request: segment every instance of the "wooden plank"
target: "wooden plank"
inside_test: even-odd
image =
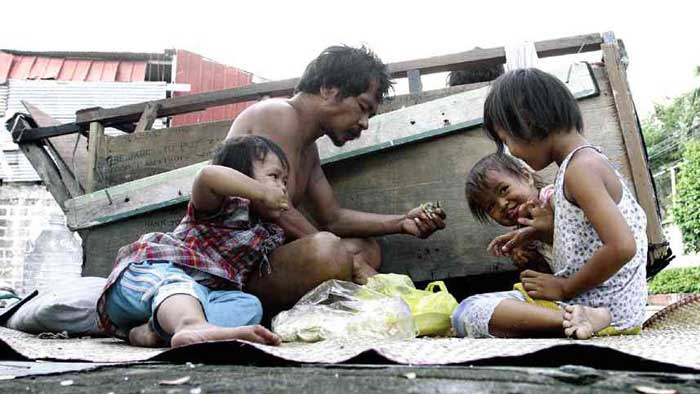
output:
[[[638,125],[637,116],[629,87],[625,68],[617,41],[613,40],[613,43],[602,44],[603,56],[617,110],[617,115],[626,150],[631,166],[637,200],[645,211],[647,216],[647,234],[650,244],[658,244],[665,241],[660,218],[657,210],[658,204],[654,191],[641,137],[641,131]]]
[[[157,118],[158,104],[150,103],[146,103],[145,109],[140,118],[133,133],[140,133],[145,131],[150,130],[154,122]]]
[[[484,102],[488,93],[488,86],[445,97],[421,104],[400,109],[374,117],[370,121],[369,128],[360,139],[351,142],[341,147],[337,147],[325,138],[317,141],[317,145],[322,158],[326,163],[397,146],[414,141],[471,127],[477,119],[481,123]],[[568,67],[552,72],[563,81],[567,81],[573,95],[578,98],[585,98],[599,93],[588,68],[584,64],[570,68]]]
[[[288,95],[292,93],[298,79],[294,78],[280,81],[269,82],[211,92],[176,97],[153,101],[161,106],[158,112],[158,117],[170,116],[178,114],[203,110],[211,106],[222,105],[259,99],[265,96],[275,97]],[[145,108],[145,102],[106,109],[81,110],[76,113],[76,123],[84,124],[89,123],[93,120],[105,123],[106,126],[127,122],[136,122]]]
[[[65,211],[65,202],[71,198],[71,194],[62,181],[62,178],[55,164],[40,142],[25,144],[20,145],[20,148],[32,165],[60,207]]]
[[[104,186],[111,186],[165,172],[196,163],[208,160],[214,150],[226,136],[231,124],[231,120],[184,126],[165,129],[152,130],[147,133],[137,133],[128,135],[112,136],[107,136],[105,140],[105,151],[103,167]]]
[[[83,190],[76,177],[66,164],[62,157],[52,142],[48,139],[44,141],[46,148],[53,159],[62,180],[72,198],[83,194]],[[46,114],[37,107],[23,100],[22,104],[29,113],[33,120],[40,126],[50,126],[59,125],[60,122]]]
[[[69,200],[66,205],[68,225],[72,230],[78,230],[114,222],[128,217],[135,216],[155,210],[189,201],[193,181],[196,174],[207,162],[203,162],[165,173],[141,179],[105,189]]]
[[[410,70],[407,74],[408,81],[409,85],[409,92],[412,94],[416,94],[421,92],[422,88],[421,75],[420,70]]]
[[[98,122],[93,122],[90,126],[90,130],[88,144],[88,165],[87,182],[84,189],[89,193],[102,188],[102,172],[99,164],[104,157],[104,126]]]
[[[134,217],[114,223],[108,226],[100,226],[79,231],[83,243],[84,257],[85,262],[82,272],[82,276],[97,276],[106,277],[111,272],[117,252],[123,246],[135,241],[142,235],[150,232],[161,231],[170,231],[175,228],[184,215],[187,203],[182,203],[173,206],[155,211],[149,214]]]
[[[409,70],[419,70],[424,75],[432,73],[460,70],[470,66],[492,64],[504,64],[506,60],[504,47],[494,47],[496,48],[478,49],[452,54],[389,64],[389,70],[393,78],[406,77]],[[600,50],[602,39],[599,33],[589,34],[535,42],[535,47],[540,58]]]
[[[340,149],[331,148],[331,144],[324,140],[317,141],[323,165],[329,163],[401,146],[462,131],[480,125],[483,105],[487,92],[486,88],[480,88],[378,116],[370,119],[370,127],[361,140]],[[145,212],[145,207],[159,207],[180,202],[175,200],[174,191],[182,192],[189,187],[184,182],[193,175],[191,166],[105,189],[104,193],[100,192],[78,198],[69,204],[73,212],[69,216],[69,226],[74,229],[80,229],[96,225],[109,223]],[[107,173],[117,175],[138,173],[146,165],[144,160],[166,160],[173,156],[177,156],[178,152],[169,148],[173,143],[176,150],[178,145],[183,153],[206,144],[201,126],[189,126],[177,129],[161,130],[149,133],[108,138],[105,157],[110,157]],[[572,71],[571,83],[583,90],[573,92],[577,96],[592,96],[598,94],[587,68],[584,73]],[[207,132],[210,139],[209,144],[212,148],[227,134],[229,122],[210,124],[220,128],[219,135]],[[186,154],[185,157],[193,158],[194,154]],[[166,191],[159,193],[153,191],[161,189]],[[129,199],[126,204],[119,201]],[[164,185],[172,181],[174,185]],[[138,198],[128,197],[137,194]],[[580,81],[587,80],[588,85]],[[134,146],[141,147],[135,151]]]
[[[380,114],[423,103],[434,100],[466,91],[478,89],[489,85],[491,82],[480,82],[480,83],[461,85],[426,91],[421,92],[417,94],[405,94],[391,97],[384,100],[378,107],[377,114]]]
[[[230,104],[253,100],[266,96],[282,96],[291,94],[298,78],[270,82],[223,90],[177,97],[155,101],[162,106],[158,113],[158,117],[168,116],[201,110],[213,106]],[[409,70],[420,70],[421,74],[455,70],[479,64],[496,64],[505,62],[505,52],[503,47],[487,49],[477,49],[456,54],[389,64],[388,68],[393,78],[406,77]],[[540,57],[554,56],[564,54],[598,50],[602,40],[599,33],[537,42],[535,45]],[[77,123],[84,125],[94,121],[99,121],[107,126],[124,122],[136,122],[145,108],[145,102],[108,109],[84,110],[77,112]]]

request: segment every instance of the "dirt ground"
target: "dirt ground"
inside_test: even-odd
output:
[[[60,373],[38,376],[31,376],[0,381],[0,393],[159,393],[170,394],[235,393],[253,393],[258,394],[283,392],[300,393],[418,393],[422,394],[437,393],[632,393],[638,392],[665,393],[662,391],[643,391],[661,389],[674,390],[678,393],[700,393],[700,374],[673,374],[609,371],[577,366],[566,366],[558,368],[493,367],[441,367],[425,368],[393,366],[350,365],[338,366],[265,367],[189,364],[142,364],[129,366],[105,367],[92,371]],[[179,384],[165,385],[164,380]]]

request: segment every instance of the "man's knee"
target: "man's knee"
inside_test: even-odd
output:
[[[318,268],[324,271],[329,279],[336,278],[334,279],[350,280],[352,272],[352,256],[343,245],[341,238],[329,232],[320,232],[313,235],[310,240],[311,260],[316,264]]]

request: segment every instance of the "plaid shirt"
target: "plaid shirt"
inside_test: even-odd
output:
[[[284,231],[275,224],[262,222],[251,218],[249,208],[250,202],[244,198],[230,197],[224,201],[218,214],[203,218],[196,214],[194,207],[190,202],[185,216],[174,230],[168,233],[147,233],[135,242],[120,249],[115,260],[115,266],[109,277],[97,305],[98,325],[108,334],[123,338],[127,337],[128,333],[116,327],[108,318],[105,312],[106,291],[120,278],[122,273],[130,264],[152,260],[165,260],[177,265],[200,283],[212,289],[228,289],[239,290],[243,288],[249,276],[255,269],[259,269],[261,274],[264,267],[269,273],[270,268],[267,256],[276,248],[284,243]]]

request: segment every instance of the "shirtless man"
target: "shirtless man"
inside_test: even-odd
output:
[[[319,153],[315,141],[327,135],[336,146],[343,146],[346,142],[360,137],[391,85],[386,67],[377,56],[364,47],[333,46],[326,49],[308,65],[296,88],[297,92],[291,99],[270,99],[259,102],[242,112],[233,123],[228,136],[251,134],[267,137],[282,147],[289,159],[290,169],[287,189],[291,201],[290,208],[279,221],[287,234],[288,243],[275,250],[270,257],[272,272],[268,275],[252,275],[247,284],[247,290],[259,297],[265,306],[289,306],[314,287],[328,279],[352,280],[358,283],[365,283],[367,278],[377,273],[381,263],[381,252],[378,243],[370,237],[401,233],[423,238],[444,227],[445,213],[439,209],[432,214],[425,213],[420,207],[401,215],[383,215],[362,212],[341,208],[321,167]],[[297,210],[301,203],[316,223],[313,223]]]

